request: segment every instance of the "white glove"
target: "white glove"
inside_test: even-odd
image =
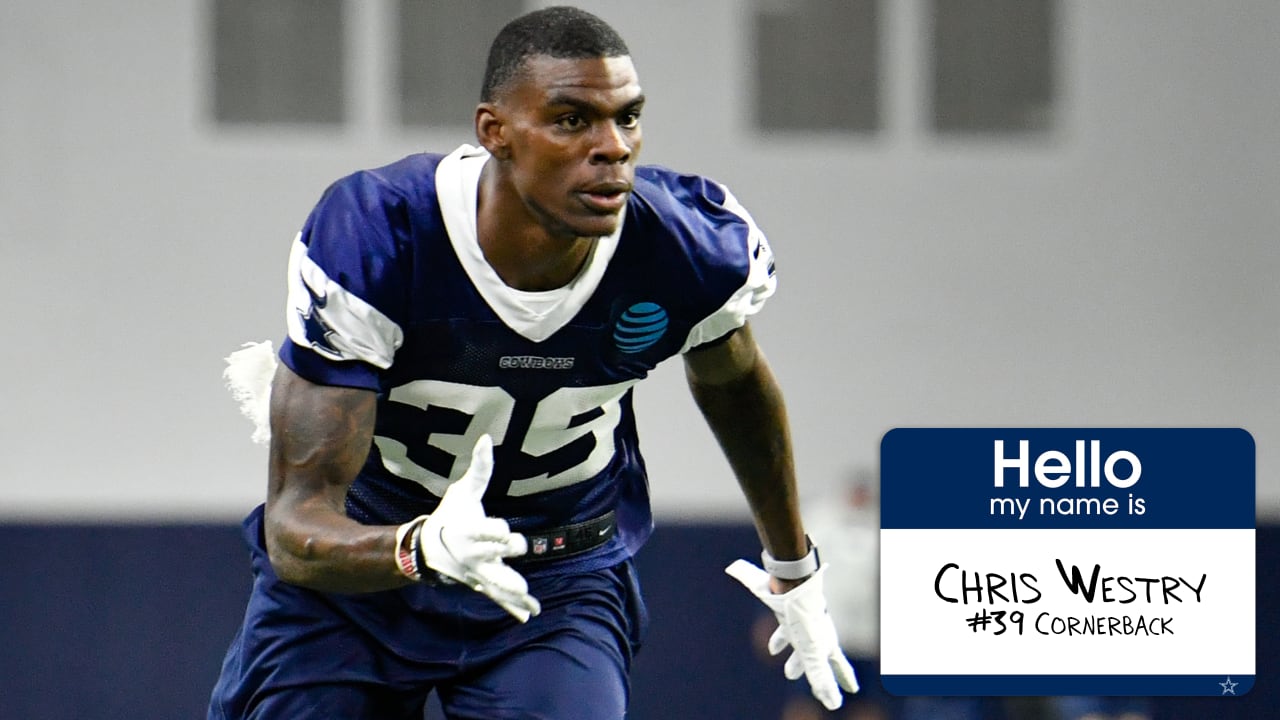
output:
[[[481,502],[493,471],[492,439],[486,434],[476,443],[468,470],[446,490],[436,510],[423,521],[415,520],[422,556],[427,566],[441,575],[459,582],[488,597],[521,622],[540,612],[540,604],[529,592],[525,578],[503,562],[503,558],[523,555],[527,550],[527,540],[522,534],[511,532],[506,520],[486,516]]]
[[[784,675],[792,681],[806,675],[813,695],[830,711],[842,706],[843,698],[839,688],[854,694],[859,688],[855,672],[840,648],[834,623],[827,611],[822,582],[825,567],[820,567],[802,583],[784,594],[775,594],[770,590],[768,573],[750,562],[739,559],[726,568],[726,573],[740,582],[767,606],[777,618],[779,626],[769,640],[768,648],[770,655],[777,655],[790,645],[794,651],[784,664]]]

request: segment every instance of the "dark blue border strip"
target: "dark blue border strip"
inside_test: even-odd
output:
[[[1124,696],[1239,696],[1248,693],[1254,686],[1255,675],[1223,675],[883,675],[881,679],[885,689],[892,694],[903,696],[1052,696],[1075,695]]]
[[[1252,436],[1241,428],[895,428],[886,433],[881,440],[881,527],[885,529],[1005,529],[1009,528],[1112,529],[1116,528],[1177,529],[1255,528],[1256,524],[1256,449]],[[1034,469],[1042,458],[1056,458],[1044,467],[1044,483]],[[1024,470],[1028,487],[1021,487]]]

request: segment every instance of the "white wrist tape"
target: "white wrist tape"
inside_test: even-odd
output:
[[[806,540],[809,550],[805,556],[795,560],[777,560],[770,555],[767,550],[762,552],[762,561],[763,567],[769,575],[782,580],[798,580],[806,578],[816,572],[820,565],[817,549],[806,535]]]

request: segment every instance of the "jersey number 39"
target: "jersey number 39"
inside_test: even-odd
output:
[[[621,418],[621,401],[635,380],[605,386],[560,388],[536,403],[522,438],[507,438],[517,412],[517,401],[501,387],[484,387],[434,380],[419,380],[392,389],[389,396],[390,401],[421,412],[409,411],[418,421],[382,425],[374,438],[385,468],[395,475],[418,483],[439,497],[466,471],[475,442],[486,432],[491,435],[496,446],[518,439],[521,454],[541,459],[590,434],[595,443],[585,457],[575,457],[567,467],[559,467],[511,482],[507,495],[515,496],[531,495],[588,480],[607,468],[615,453],[614,432]],[[429,456],[444,459],[437,469],[449,468],[447,477],[416,462]]]

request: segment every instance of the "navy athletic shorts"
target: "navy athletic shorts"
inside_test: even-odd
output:
[[[623,719],[629,695],[629,669],[648,622],[632,560],[602,570],[565,575],[539,573],[529,578],[531,592],[541,603],[542,613],[522,625],[486,597],[459,585],[415,585],[392,591],[349,595],[318,592],[280,582],[269,565],[262,534],[262,512],[260,507],[244,521],[245,537],[250,547],[254,583],[243,623],[230,646],[209,705],[208,720],[421,719],[428,694],[434,690],[449,720],[562,720],[566,718]]]

